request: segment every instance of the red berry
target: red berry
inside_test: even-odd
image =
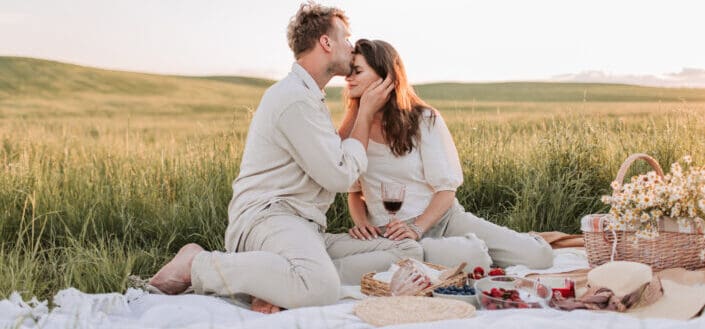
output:
[[[480,276],[484,276],[484,269],[482,267],[478,266],[473,269],[473,274],[479,274]]]
[[[488,273],[489,276],[497,276],[506,275],[506,272],[501,268],[492,268]]]

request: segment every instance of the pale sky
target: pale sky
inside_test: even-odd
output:
[[[701,1],[665,0],[661,1],[601,0],[581,1],[559,0],[415,1],[351,0],[319,2],[344,8],[350,18],[353,42],[359,38],[381,39],[390,42],[401,54],[412,82],[451,81],[497,81],[594,78],[598,77],[667,78],[693,76],[705,85],[705,6]],[[42,58],[104,68],[155,73],[195,75],[245,75],[279,79],[289,71],[293,58],[286,41],[286,25],[302,1],[285,0],[0,0],[0,54]]]

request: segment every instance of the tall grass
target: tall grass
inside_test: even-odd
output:
[[[122,291],[129,274],[150,276],[185,243],[196,242],[210,249],[222,249],[232,180],[236,177],[249,117],[247,113],[236,112],[224,115],[195,114],[165,120],[147,116],[35,119],[13,118],[3,120],[0,130],[0,242],[0,298],[15,290],[31,295],[46,297],[65,287],[72,286],[91,292]],[[480,114],[465,110],[442,109],[457,144],[466,178],[457,195],[466,209],[490,220],[520,230],[578,232],[578,222],[581,215],[607,210],[598,200],[605,193],[621,161],[632,152],[646,152],[655,156],[665,168],[685,154],[691,154],[698,163],[705,162],[705,125],[702,106],[673,104],[670,109],[635,115],[618,115],[594,113],[540,114],[527,112],[519,120],[511,114]],[[339,195],[328,214],[331,233],[344,231],[350,224],[344,195]]]

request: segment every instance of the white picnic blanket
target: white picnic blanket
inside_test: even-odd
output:
[[[53,299],[55,307],[49,311],[47,302],[25,301],[17,294],[13,294],[10,298],[0,301],[0,328],[74,328],[78,329],[89,328],[374,328],[352,314],[356,300],[352,298],[361,297],[358,286],[346,286],[340,294],[345,297],[336,305],[295,309],[272,315],[263,315],[238,306],[224,299],[209,296],[189,295],[170,296],[149,294],[141,290],[130,289],[124,294],[87,294],[72,288],[60,291]],[[641,320],[617,313],[603,313],[584,311],[565,312],[549,309],[537,310],[480,311],[472,318],[439,322],[398,325],[389,328],[539,328],[545,329],[562,328],[601,328],[608,327],[633,328],[705,328],[705,316],[687,321],[656,319]],[[576,258],[567,254],[581,255],[577,252],[562,250],[555,253],[555,269],[563,271],[567,267],[578,266]]]
[[[586,253],[584,249],[572,248],[553,249],[554,263],[551,268],[539,270],[531,269],[524,265],[519,265],[507,267],[505,270],[508,275],[524,277],[530,274],[543,274],[564,273],[581,269],[589,268],[589,266]]]

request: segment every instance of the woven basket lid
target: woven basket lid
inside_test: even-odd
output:
[[[472,305],[463,301],[439,298],[408,296],[394,296],[388,297],[368,298],[358,303],[353,310],[354,314],[364,321],[375,326],[383,326],[408,323],[428,322],[435,321],[466,318],[475,315],[475,307]]]

